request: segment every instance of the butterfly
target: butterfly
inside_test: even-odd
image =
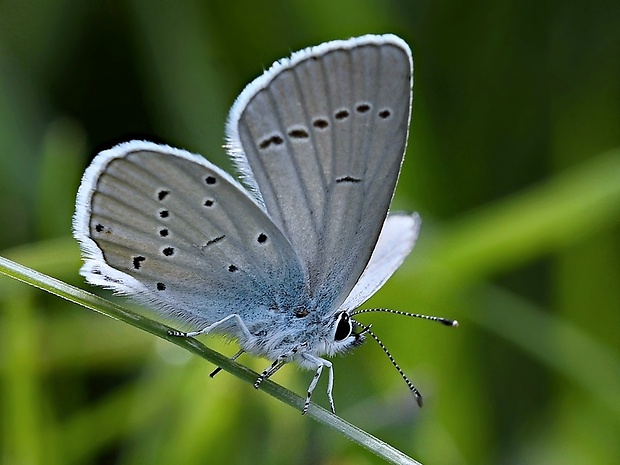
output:
[[[328,398],[333,412],[333,365],[327,358],[360,345],[369,334],[389,353],[369,328],[353,318],[366,311],[382,311],[419,316],[385,309],[356,310],[386,282],[413,248],[421,222],[418,214],[388,213],[405,152],[411,111],[413,64],[410,49],[401,38],[387,34],[332,41],[297,52],[275,64],[245,88],[232,106],[226,127],[228,151],[240,175],[240,182],[198,154],[141,140],[124,143],[99,153],[85,172],[78,193],[73,229],[86,261],[80,271],[89,283],[109,288],[151,307],[156,313],[191,328],[190,332],[172,331],[175,336],[192,337],[207,333],[220,334],[239,343],[240,349],[233,359],[246,352],[272,361],[256,380],[255,387],[289,361],[314,371],[302,412],[307,412],[314,389],[324,369],[328,369]],[[390,357],[421,405],[421,395]],[[429,317],[450,326],[455,321]]]

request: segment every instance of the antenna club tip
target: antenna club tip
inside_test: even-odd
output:
[[[458,321],[456,320],[449,319],[445,318],[438,318],[437,321],[447,326],[454,327],[458,327],[459,325]]]

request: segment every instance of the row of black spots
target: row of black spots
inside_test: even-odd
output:
[[[289,138],[296,140],[302,140],[307,139],[311,136],[305,127],[301,127],[289,129],[288,133]],[[274,135],[259,142],[259,147],[262,151],[266,149],[273,145],[277,146],[282,144],[285,140],[279,135]]]
[[[334,116],[336,120],[341,121],[346,120],[351,114],[349,110],[345,108],[335,111]],[[371,110],[371,104],[364,102],[356,104],[355,110],[357,113],[364,114]],[[391,112],[388,108],[384,108],[377,113],[380,119],[385,119],[391,116]],[[324,125],[323,127],[327,127],[327,121],[322,120]],[[316,122],[319,120],[315,120],[315,124]]]
[[[135,256],[132,260],[133,267],[137,270],[141,268],[142,264],[146,261],[146,257],[142,256]],[[170,189],[160,189],[157,193],[157,199],[162,203],[170,194]],[[160,209],[158,212],[158,217],[162,219],[166,219],[170,218],[170,212],[166,209]],[[170,233],[169,229],[166,227],[159,227],[158,233],[160,237],[168,237]],[[170,247],[165,247],[162,251],[163,256],[172,256],[174,253],[174,248]],[[162,291],[166,289],[165,283],[158,282],[156,285],[157,290]]]
[[[160,189],[157,193],[157,199],[160,201],[164,201],[170,194],[170,189]],[[207,175],[204,179],[205,184],[211,186],[215,185],[217,182],[217,178],[212,175]],[[170,211],[166,209],[162,209],[157,212],[160,219],[170,219]],[[160,237],[168,237],[170,233],[169,229],[165,227],[161,227],[158,232]],[[208,207],[212,207],[215,202],[213,199],[206,199],[204,202],[204,206]],[[169,249],[164,249],[167,251]]]
[[[273,145],[281,145],[284,141],[280,134],[275,134],[263,140],[259,143],[259,147],[262,151]],[[310,135],[308,131],[304,128],[293,128],[288,131],[288,136],[293,139],[308,139]],[[319,117],[313,120],[312,125],[315,128],[321,130],[326,129],[329,125],[329,120]],[[334,114],[334,118],[339,121],[346,120],[351,114],[348,109],[340,109]],[[362,114],[369,112],[372,106],[368,103],[362,102],[355,107],[356,112]],[[387,108],[379,111],[378,116],[382,119],[388,119],[391,115],[391,111]]]
[[[170,194],[170,190],[166,189],[162,189],[157,192],[157,198],[160,202],[167,198]],[[168,237],[170,233],[168,228],[163,226],[159,228],[158,233],[160,237]],[[169,211],[165,209],[162,209],[157,212],[160,219],[166,219],[170,217]],[[144,257],[134,257],[134,268],[138,269],[140,261],[144,261]],[[135,261],[140,259],[138,262]],[[139,264],[136,266],[137,263]]]
[[[162,189],[157,192],[157,198],[161,203],[165,199],[170,195],[170,191],[166,189]],[[142,256],[133,257],[133,263],[134,269],[139,269],[146,258]],[[162,209],[157,212],[160,219],[166,219],[170,217],[169,211],[165,209]],[[158,231],[160,237],[169,237],[169,229],[165,227],[161,227]],[[158,290],[165,290],[166,287],[165,284],[158,282],[156,286]]]
[[[283,138],[279,135],[273,135],[270,137],[265,139],[259,144],[259,148],[263,150],[268,148],[272,145],[279,145],[283,143]],[[310,135],[306,128],[293,128],[288,131],[288,136],[293,139],[308,139]],[[329,125],[328,120],[323,118],[314,118],[312,125],[313,127],[319,129],[326,129]],[[345,109],[341,109],[335,113],[335,118],[338,120],[346,119],[349,115],[349,111]],[[357,108],[360,113],[364,113],[370,109],[370,105],[366,104],[360,104]]]
[[[217,179],[215,176],[211,175],[207,175],[205,178],[205,182],[207,186],[213,186],[217,184]],[[216,201],[212,198],[208,198],[204,200],[203,204],[204,206],[209,208],[214,206],[215,202]]]
[[[134,268],[139,269],[143,261],[145,261],[145,257],[140,256],[133,259]],[[163,189],[158,192],[158,200],[163,201],[171,193],[167,190],[163,190]],[[170,233],[168,228],[164,227],[160,227],[158,232],[160,237],[168,237]],[[163,219],[167,219],[171,216],[168,210],[163,209],[158,212],[159,218]],[[159,291],[163,291],[166,289],[166,285],[161,282],[156,282],[156,289]],[[162,252],[164,255],[173,254],[173,248],[167,248],[171,251],[167,251],[165,248]]]
[[[145,257],[141,256],[133,257],[134,268],[139,269],[143,261],[145,261]],[[226,235],[222,235],[211,240],[207,242],[206,246],[212,245],[217,243],[224,239]],[[257,237],[257,242],[263,244],[268,240],[268,236],[264,233],[260,233]],[[226,268],[230,273],[234,273],[240,270],[237,265],[231,264]],[[174,249],[172,247],[168,247],[162,250],[163,255],[169,256],[174,253]],[[166,285],[159,281],[156,285],[157,290],[162,291],[166,290]]]

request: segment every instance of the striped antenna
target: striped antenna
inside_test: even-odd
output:
[[[396,310],[383,308],[373,308],[371,309],[363,309],[354,311],[350,314],[351,316],[358,315],[363,313],[380,312],[388,313],[411,317],[429,320],[438,322],[446,326],[454,327],[458,327],[458,321],[450,319],[439,317],[420,314],[414,313],[405,312]]]
[[[362,324],[355,320],[350,320],[363,329],[359,334],[368,333],[378,344],[385,353],[393,365],[399,373],[408,386],[411,392],[412,392],[419,407],[422,407],[423,403],[423,399],[421,394],[418,390],[408,378],[394,359],[389,351],[382,342],[370,328],[371,325],[367,326]],[[365,311],[355,312],[356,313],[362,313]]]

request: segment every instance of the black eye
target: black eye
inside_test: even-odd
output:
[[[346,312],[342,312],[338,317],[338,321],[334,338],[335,341],[341,341],[347,338],[351,334],[352,330],[352,326],[350,321],[349,316]]]

